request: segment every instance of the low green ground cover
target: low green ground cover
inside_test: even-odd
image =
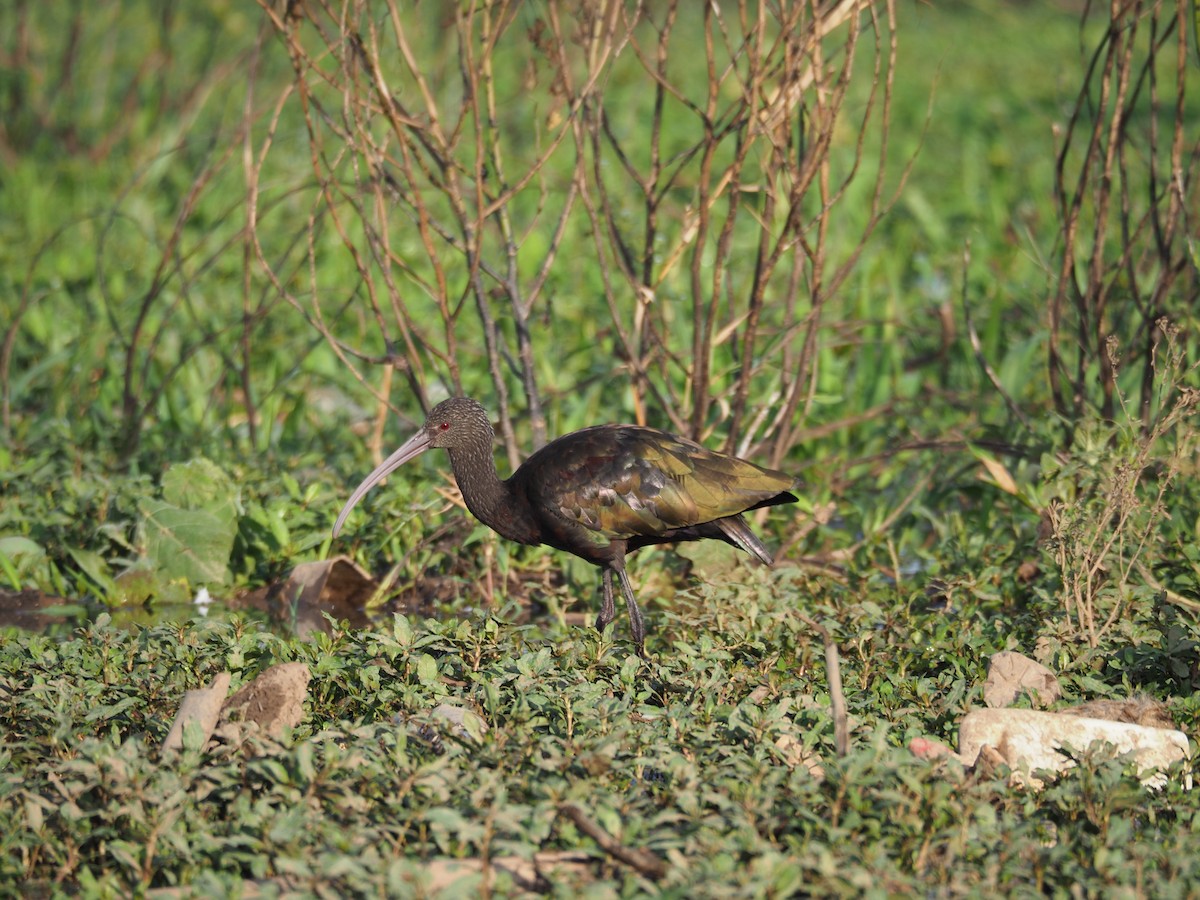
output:
[[[400,617],[388,626],[300,643],[245,625],[195,622],[128,630],[100,621],[67,640],[31,636],[7,641],[0,665],[4,741],[0,794],[3,883],[35,895],[70,889],[119,895],[154,887],[189,885],[199,893],[244,891],[243,878],[323,895],[421,893],[432,859],[531,856],[535,851],[590,849],[596,861],[590,875],[549,884],[551,894],[599,896],[657,891],[673,896],[856,895],[1086,893],[1186,896],[1197,883],[1194,820],[1200,810],[1175,773],[1166,789],[1150,792],[1121,763],[1087,761],[1039,794],[1009,787],[1004,776],[964,777],[959,769],[917,759],[903,747],[907,736],[924,733],[952,739],[955,719],[977,699],[984,654],[1005,642],[993,626],[916,610],[893,620],[868,602],[842,608],[853,749],[845,758],[834,755],[818,644],[789,618],[795,578],[760,575],[745,587],[703,589],[690,597],[698,611],[672,623],[654,661],[642,662],[617,643],[580,629],[514,627],[497,619],[417,623]],[[244,679],[274,661],[305,661],[313,670],[308,718],[286,744],[186,752],[164,761],[156,751],[182,693],[223,668]],[[656,882],[609,858],[556,811],[572,801],[623,844],[651,851],[667,862],[667,875]],[[491,727],[481,739],[416,730],[434,704],[446,702],[475,710]],[[468,876],[457,893],[474,896],[480,882]],[[1068,680],[1069,693],[1093,687],[1091,679]],[[823,780],[799,760],[819,756]]]

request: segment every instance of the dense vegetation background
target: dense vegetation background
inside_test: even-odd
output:
[[[44,634],[10,628],[0,643],[0,834],[6,891],[122,893],[194,882],[200,889],[418,893],[431,858],[487,858],[596,845],[557,811],[578,802],[613,835],[668,861],[661,880],[609,860],[560,893],[1109,892],[1172,897],[1196,892],[1195,803],[1177,771],[1162,792],[1147,792],[1120,763],[1088,760],[1039,794],[1009,788],[1002,776],[958,777],[904,749],[913,736],[953,741],[994,651],[1020,649],[1058,670],[1070,701],[1148,693],[1195,736],[1200,563],[1195,411],[1200,77],[1191,4],[1133,4],[1112,12],[1069,4],[677,4],[97,3],[69,10],[19,1],[1,10],[0,119],[0,567],[7,606],[53,597],[60,624]],[[466,516],[433,458],[370,495],[336,547],[328,530],[351,485],[440,398],[465,391],[494,409],[509,464],[554,435],[600,421],[646,421],[797,473],[808,483],[799,509],[766,516],[781,565],[767,573],[700,546],[640,554],[635,564],[654,661],[629,656],[624,621],[604,638],[572,624],[595,603],[594,571],[553,552],[508,546]],[[186,754],[165,766],[156,752],[182,694],[225,668],[239,681],[291,658],[313,668],[309,716],[286,748]],[[388,576],[375,627],[299,639],[224,607],[332,550]],[[448,739],[440,755],[404,725],[446,701],[476,709],[492,728],[482,739]],[[852,729],[850,753],[836,754],[821,641],[795,611],[826,627],[840,648]],[[186,605],[203,585],[220,601],[207,621]]]

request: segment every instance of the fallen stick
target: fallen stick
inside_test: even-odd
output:
[[[558,808],[558,814],[570,820],[585,834],[590,837],[609,855],[633,868],[647,877],[656,880],[664,876],[668,869],[667,865],[653,853],[635,848],[626,847],[611,836],[600,826],[586,815],[578,805],[571,803],[563,803]]]

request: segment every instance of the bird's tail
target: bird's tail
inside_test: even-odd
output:
[[[740,514],[719,519],[716,524],[733,544],[748,553],[752,554],[768,566],[773,565],[773,557],[766,547],[751,530],[744,518]]]

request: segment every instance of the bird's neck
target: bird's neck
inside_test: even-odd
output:
[[[448,450],[455,478],[467,507],[476,518],[505,538],[527,544],[541,543],[535,523],[525,514],[526,499],[515,495],[509,482],[500,480],[490,446],[452,448]]]

